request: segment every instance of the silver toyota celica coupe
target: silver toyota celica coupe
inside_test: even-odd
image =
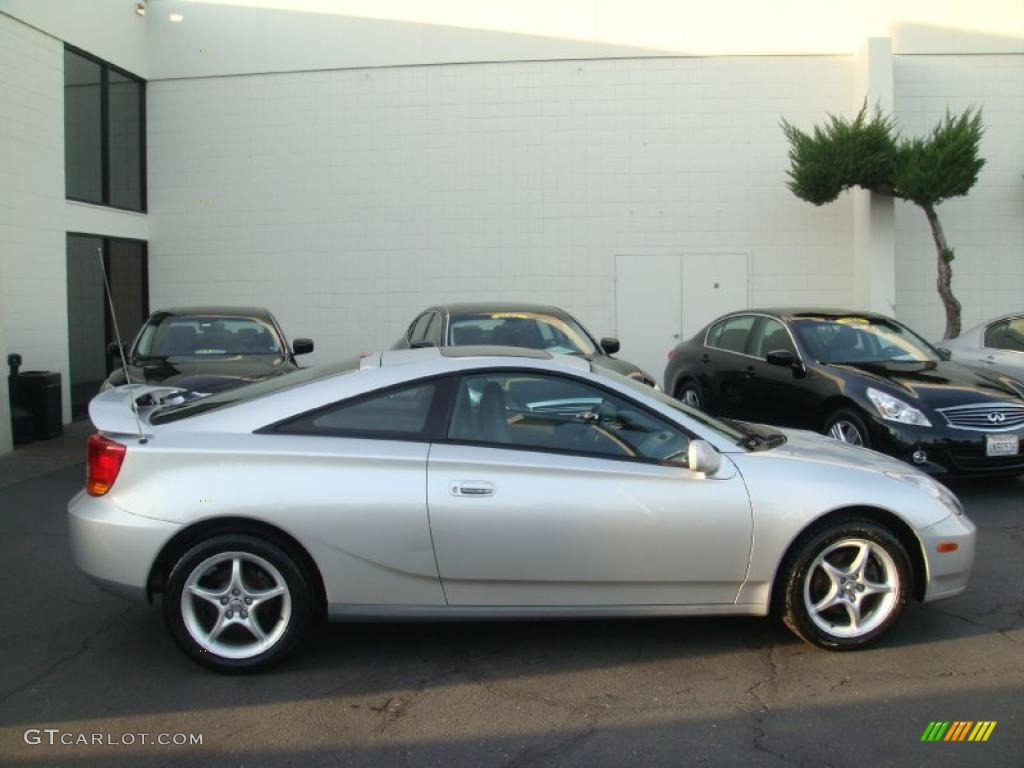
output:
[[[160,595],[167,627],[187,656],[225,673],[256,670],[282,659],[320,615],[334,619],[667,616],[777,613],[796,635],[825,649],[855,650],[877,639],[897,621],[909,597],[927,602],[960,593],[966,586],[975,551],[975,529],[952,492],[906,463],[816,434],[713,419],[645,385],[608,371],[595,373],[586,359],[525,349],[460,347],[383,352],[345,366],[306,370],[200,398],[171,387],[131,385],[110,390],[93,399],[89,412],[98,432],[89,439],[87,485],[69,504],[71,541],[77,565],[105,588],[146,601]]]

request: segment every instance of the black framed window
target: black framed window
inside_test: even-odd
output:
[[[560,452],[619,459],[629,459],[686,466],[689,436],[680,429],[620,396],[580,380],[530,371],[516,370],[506,372],[498,371],[463,375],[455,400],[448,432],[448,440],[488,445],[492,447]]]
[[[66,198],[135,211],[146,211],[145,142],[145,81],[71,46],[65,46],[65,154]]]

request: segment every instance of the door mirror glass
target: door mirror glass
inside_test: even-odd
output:
[[[796,361],[794,354],[788,350],[774,350],[767,353],[766,360],[769,364],[778,366],[787,367],[792,366]]]
[[[298,338],[293,340],[293,355],[299,355],[312,353],[314,349],[314,343],[311,339],[305,338]]]
[[[721,465],[722,459],[717,450],[709,443],[703,440],[696,439],[689,442],[688,451],[688,466],[692,471],[702,473],[706,475],[712,475],[717,472]]]
[[[609,337],[605,337],[600,340],[600,345],[602,349],[606,354],[611,355],[617,353],[620,349],[621,345],[617,338]]]

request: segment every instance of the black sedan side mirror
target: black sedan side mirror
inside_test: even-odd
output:
[[[122,351],[120,345],[116,341],[108,343],[106,350],[109,357],[118,359],[122,357]]]
[[[305,338],[297,338],[293,340],[292,350],[294,355],[299,355],[312,353],[314,349],[314,343],[311,339]]]
[[[609,337],[605,337],[600,340],[600,345],[605,354],[612,355],[619,351],[621,346],[619,341],[617,338]]]
[[[795,355],[790,350],[774,350],[767,353],[766,360],[768,364],[784,367],[788,367],[793,366],[796,361]]]

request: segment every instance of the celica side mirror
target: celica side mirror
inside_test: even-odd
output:
[[[600,346],[605,353],[609,355],[614,354],[620,350],[620,343],[617,338],[609,337],[605,337],[600,340]]]
[[[709,443],[703,440],[696,439],[689,442],[688,453],[688,467],[691,471],[711,475],[717,472],[721,465],[722,459],[717,450]]]
[[[119,344],[116,341],[108,343],[106,350],[109,357],[114,358],[122,358],[122,352]]]
[[[937,350],[941,359],[945,361],[948,361],[952,359],[952,354],[950,350],[940,346]]]
[[[292,350],[294,355],[299,355],[311,353],[314,351],[314,343],[311,339],[305,338],[297,338],[293,340]]]

